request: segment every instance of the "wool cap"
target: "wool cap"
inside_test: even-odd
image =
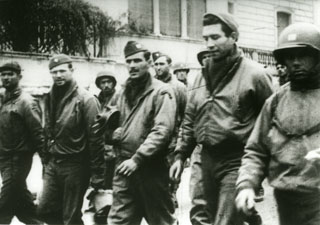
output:
[[[18,62],[12,61],[13,62],[8,62],[4,64],[0,67],[0,72],[4,71],[5,70],[10,70],[15,71],[19,73],[21,72],[21,68]]]
[[[128,41],[124,49],[125,58],[126,57],[127,57],[131,55],[135,54],[139,52],[143,52],[148,51],[143,45],[135,41]]]
[[[50,59],[49,64],[49,68],[50,70],[59,65],[67,63],[72,63],[72,59],[68,56],[64,54],[58,54],[60,55],[55,55]]]
[[[211,17],[215,17],[222,21],[222,22],[234,32],[237,34],[237,38],[239,35],[239,29],[238,31],[239,26],[234,17],[234,16],[228,13],[205,13],[203,17],[203,22]]]

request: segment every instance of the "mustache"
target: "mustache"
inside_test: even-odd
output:
[[[129,73],[139,72],[139,70],[135,69],[130,69]]]

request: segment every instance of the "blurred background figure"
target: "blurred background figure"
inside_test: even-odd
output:
[[[176,63],[173,67],[173,72],[176,76],[176,78],[187,86],[188,86],[188,84],[187,77],[190,70],[185,63],[179,62],[181,63]]]
[[[277,73],[278,71],[279,82],[280,86],[281,86],[288,82],[289,81],[288,79],[288,75],[286,66],[279,63],[277,63],[276,67]]]

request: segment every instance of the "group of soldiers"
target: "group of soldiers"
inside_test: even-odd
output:
[[[73,66],[71,58],[63,54],[52,57],[49,62],[49,70],[54,82],[50,91],[45,97],[43,110],[36,100],[20,88],[21,70],[19,64],[12,62],[0,66],[2,84],[5,90],[0,111],[0,168],[2,180],[0,199],[0,224],[10,224],[14,215],[25,224],[83,224],[81,211],[85,193],[90,185],[94,190],[113,189],[112,206],[104,223],[112,225],[139,225],[144,218],[149,225],[170,225],[178,223],[175,213],[176,204],[175,193],[187,159],[191,157],[190,195],[192,202],[190,220],[193,225],[224,225],[263,224],[255,206],[255,198],[266,176],[274,190],[281,225],[320,225],[320,113],[320,63],[320,29],[311,24],[292,24],[285,29],[280,36],[278,47],[273,52],[278,65],[285,66],[288,82],[275,91],[266,69],[258,63],[246,58],[237,45],[239,30],[236,20],[232,15],[221,13],[206,13],[203,17],[203,37],[207,47],[197,55],[202,69],[191,86],[186,80],[187,69],[182,69],[183,73],[170,74],[172,61],[169,55],[159,52],[153,54],[140,43],[129,41],[123,49],[129,73],[129,77],[119,92],[115,91],[116,77],[111,71],[104,71],[97,74],[96,85],[102,90],[98,97],[79,87],[73,77]],[[26,180],[32,164],[32,159],[35,152],[39,153],[43,166],[43,187],[38,206],[34,205],[32,195],[27,189]],[[150,72],[152,66],[157,75],[152,76]]]

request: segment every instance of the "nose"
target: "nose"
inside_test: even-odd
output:
[[[210,38],[208,38],[208,40],[206,42],[207,47],[210,49],[214,48],[215,46],[215,41]]]

